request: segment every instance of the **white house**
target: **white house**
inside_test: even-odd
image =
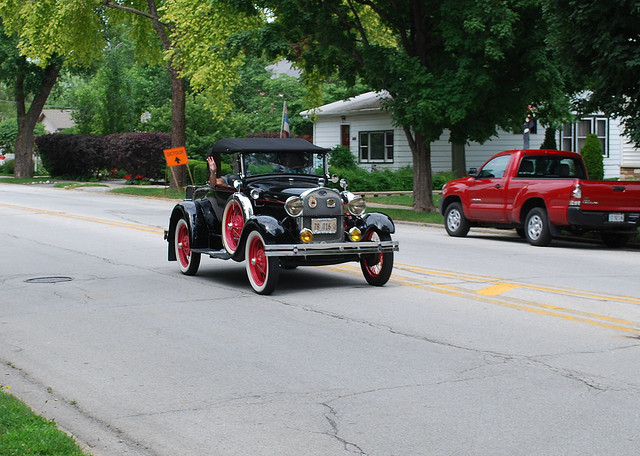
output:
[[[373,92],[368,92],[350,99],[331,103],[312,110],[301,112],[302,116],[314,119],[313,136],[315,145],[331,148],[341,145],[349,147],[361,167],[398,169],[412,164],[411,152],[403,129],[394,125],[388,112],[381,109],[381,103],[386,95]],[[602,116],[585,116],[576,123],[565,125],[556,140],[559,149],[579,151],[588,133],[597,133],[603,147],[605,178],[640,179],[640,150],[633,147],[623,135],[619,121]],[[481,166],[490,156],[499,151],[523,148],[523,134],[500,131],[497,137],[483,144],[471,143],[466,146],[466,163],[468,168]],[[431,145],[432,157],[432,169],[434,173],[451,170],[451,145],[448,140],[450,135],[446,130],[441,137]],[[539,125],[536,132],[530,135],[530,148],[538,148],[544,139],[545,129]]]
[[[38,122],[42,123],[47,133],[56,133],[68,128],[74,127],[75,123],[72,118],[72,111],[68,109],[43,109]]]

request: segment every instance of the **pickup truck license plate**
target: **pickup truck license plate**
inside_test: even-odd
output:
[[[624,222],[625,220],[624,214],[622,213],[610,213],[608,216],[608,221],[611,222]]]
[[[311,220],[311,229],[312,233],[317,234],[326,234],[335,233],[337,230],[337,218],[315,218]]]

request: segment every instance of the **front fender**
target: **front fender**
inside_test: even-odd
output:
[[[178,222],[181,218],[186,219],[189,224],[190,230],[190,243],[192,248],[203,248],[207,247],[208,234],[207,225],[204,219],[203,213],[198,202],[185,200],[177,204],[172,211],[169,222],[169,227],[165,237],[168,242],[168,257],[169,261],[176,261],[175,244],[175,229]]]
[[[395,233],[395,226],[391,218],[385,214],[376,212],[372,212],[370,213],[366,213],[362,218],[362,230],[364,234],[368,229],[372,227],[376,228],[379,232],[391,234]]]
[[[266,215],[258,215],[251,217],[246,221],[241,234],[237,250],[232,257],[233,260],[238,261],[244,260],[244,252],[247,238],[252,231],[256,230],[260,232],[264,239],[265,243],[270,244],[284,243],[288,242],[285,238],[286,233],[284,228],[276,218]]]

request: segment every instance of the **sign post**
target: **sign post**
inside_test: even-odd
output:
[[[190,169],[187,165],[189,161],[187,155],[186,149],[183,145],[182,147],[172,148],[163,150],[167,164],[170,167],[173,179],[176,180],[176,177],[174,173],[173,167],[178,166],[185,165],[189,174],[192,185],[193,183],[193,178]]]

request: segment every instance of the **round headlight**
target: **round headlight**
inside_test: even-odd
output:
[[[285,210],[289,216],[293,217],[297,217],[301,215],[303,210],[303,202],[301,198],[297,196],[290,196],[286,201],[284,206]]]
[[[350,200],[347,205],[349,213],[356,216],[360,216],[365,212],[366,208],[366,204],[363,198],[358,196]]]

